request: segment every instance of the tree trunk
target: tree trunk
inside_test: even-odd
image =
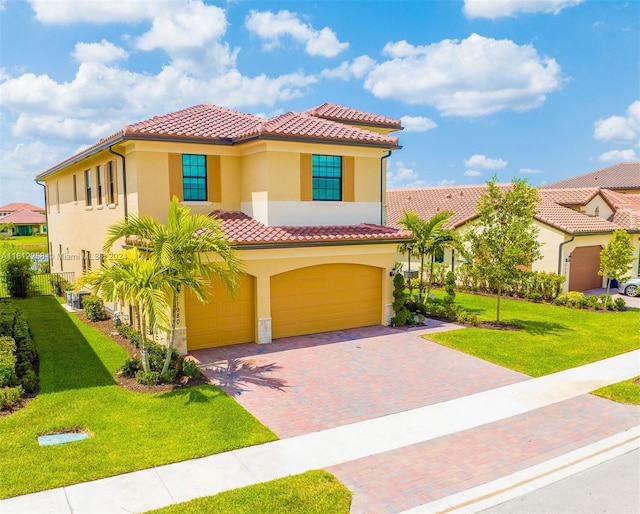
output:
[[[434,262],[435,257],[431,255],[430,269],[428,278],[427,289],[426,298],[429,298],[431,286],[433,274]]]
[[[139,345],[141,358],[142,368],[145,373],[149,371],[149,367],[148,358],[146,350],[146,326],[143,311],[141,306],[137,305],[136,309],[138,320],[138,327]]]
[[[420,253],[420,282],[419,299],[424,303],[422,297],[424,290],[424,253]]]
[[[172,296],[171,321],[169,342],[168,343],[164,364],[160,376],[163,377],[168,370],[170,365],[175,341],[175,331],[177,323],[178,295],[176,291],[173,291]]]
[[[500,303],[502,287],[500,286],[499,285],[497,292],[497,311],[496,322],[499,323],[500,321]]]
[[[408,253],[408,274],[409,290],[409,294],[411,299],[413,300],[412,290],[411,279],[411,250],[409,250]]]

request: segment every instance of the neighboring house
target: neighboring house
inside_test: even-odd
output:
[[[640,162],[624,162],[588,173],[545,185],[542,189],[575,188],[597,188],[630,194],[640,194]]]
[[[131,214],[147,214],[164,221],[171,198],[175,195],[195,213],[216,213],[244,263],[246,272],[234,300],[217,281],[211,288],[207,305],[188,295],[181,297],[178,339],[179,351],[246,342],[266,343],[276,338],[390,322],[392,295],[391,272],[395,263],[397,244],[410,239],[410,233],[382,225],[387,156],[399,147],[397,138],[388,134],[402,129],[400,121],[332,104],[324,104],[312,110],[265,119],[212,105],[200,105],[126,126],[122,130],[37,176],[46,186],[50,248],[53,271],[73,271],[78,275],[98,262],[107,226]]]
[[[0,208],[0,226],[4,224],[11,224],[12,228],[0,232],[0,235],[31,235],[41,233],[46,233],[47,229],[46,221],[46,217],[42,208],[28,204],[16,204],[14,203]]]
[[[640,195],[622,194],[614,191],[597,188],[577,188],[573,189],[540,189],[541,198],[535,218],[535,223],[539,230],[542,258],[533,263],[532,270],[561,273],[567,277],[563,290],[582,291],[606,285],[606,279],[598,275],[601,249],[606,245],[613,231],[618,228],[624,228],[630,233],[635,250],[633,270],[639,272],[640,242]],[[429,219],[439,211],[450,210],[455,212],[447,226],[463,233],[466,225],[476,218],[476,206],[487,186],[476,185],[472,186],[441,187],[391,190],[387,191],[388,217],[387,224],[395,228],[404,211],[415,212],[423,219]],[[458,261],[458,257],[448,250],[443,261],[454,269]],[[408,258],[402,257],[406,268]],[[640,163],[631,172],[638,171]]]
[[[24,209],[42,214],[45,214],[45,210],[44,208],[27,203],[23,203],[15,202],[16,203],[11,203],[4,206],[0,207],[0,216],[4,216]]]

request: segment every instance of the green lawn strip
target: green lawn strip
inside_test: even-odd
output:
[[[27,236],[22,236],[0,237],[0,242],[10,243],[21,248],[23,250],[32,253],[48,253],[47,238],[46,233],[45,235]]]
[[[213,496],[201,498],[152,511],[146,514],[202,514],[206,513],[229,514],[349,514],[352,494],[335,476],[323,471],[315,470],[304,473],[224,492]]]
[[[213,386],[199,386],[165,393],[145,394],[125,390],[116,385],[112,375],[125,359],[126,353],[122,348],[96,330],[80,322],[75,315],[67,313],[53,297],[42,297],[18,301],[17,305],[27,315],[41,359],[40,369],[41,393],[23,409],[0,419],[0,438],[3,450],[0,454],[0,497],[7,497],[71,484],[217,453],[274,440],[276,436],[221,390]],[[57,446],[39,447],[37,440],[38,435],[72,427],[87,429],[92,436],[87,440]]]
[[[545,375],[585,364],[640,348],[640,340],[637,336],[640,322],[640,313],[637,309],[620,312],[589,311],[516,300],[502,299],[501,304],[501,321],[522,326],[521,331],[512,331],[477,328],[433,334],[426,338],[447,346],[534,377]],[[481,321],[494,321],[496,300],[486,296],[456,293],[456,303],[471,313],[475,313]],[[443,291],[436,291],[436,296],[443,296]]]
[[[631,379],[604,387],[592,392],[592,394],[615,401],[629,404],[640,405],[640,375]]]

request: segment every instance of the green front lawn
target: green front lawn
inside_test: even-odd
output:
[[[0,455],[0,497],[7,497],[71,484],[217,453],[273,440],[277,437],[222,391],[214,386],[200,386],[164,393],[145,394],[128,391],[115,384],[113,374],[126,358],[126,352],[110,339],[79,321],[75,315],[67,313],[53,296],[16,301],[27,316],[41,360],[40,376],[41,390],[38,396],[19,411],[0,419],[0,440],[2,444]],[[40,447],[36,439],[39,435],[71,428],[81,428],[92,434],[88,440],[55,446]]]
[[[589,311],[523,301],[502,299],[501,304],[501,321],[522,326],[521,331],[509,331],[475,328],[428,335],[429,339],[450,347],[534,377],[545,375],[599,360],[640,348],[640,311],[636,309],[623,312]],[[456,303],[483,321],[495,321],[496,298],[460,293],[456,293]],[[436,296],[443,296],[443,291],[437,291]]]
[[[30,253],[48,253],[47,238],[47,234],[37,234],[39,235],[25,236],[6,236],[0,237],[0,242],[10,243],[21,248],[21,249]]]
[[[331,474],[323,471],[310,471],[305,473],[224,492],[210,497],[201,498],[152,511],[146,514],[200,514],[205,513],[228,514],[344,514],[350,513],[351,492]]]
[[[607,386],[592,392],[592,394],[618,402],[631,404],[640,405],[640,375],[629,380]]]

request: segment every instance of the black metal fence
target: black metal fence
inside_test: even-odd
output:
[[[62,296],[66,288],[73,285],[76,275],[72,272],[63,272],[57,273],[35,274],[28,277],[13,277],[0,275],[0,298],[8,298],[13,297],[24,298],[53,295]]]

